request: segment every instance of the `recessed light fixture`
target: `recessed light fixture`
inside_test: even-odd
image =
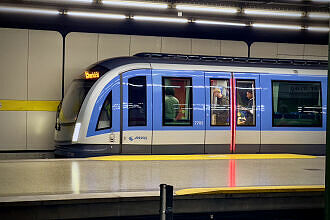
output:
[[[101,13],[90,12],[74,11],[67,11],[66,14],[70,16],[87,17],[99,18],[112,19],[123,19],[128,18],[124,15],[119,14]]]
[[[256,9],[244,9],[244,14],[250,15],[261,16],[266,16],[283,17],[301,17],[303,16],[303,12],[295,11],[288,11],[274,10]]]
[[[314,12],[310,12],[306,15],[310,18],[315,19],[323,19],[327,20],[325,19],[330,19],[330,14],[328,13]]]
[[[329,32],[330,28],[329,30],[329,27],[319,27],[313,26],[315,27],[311,26],[306,28],[306,29],[310,31],[326,32]]]
[[[105,5],[115,6],[124,7],[133,7],[144,8],[161,9],[166,9],[168,8],[168,4],[162,3],[153,2],[139,1],[127,1],[109,0],[102,0],[102,3]]]
[[[274,24],[257,23],[252,23],[251,26],[253,27],[260,28],[277,29],[295,30],[301,30],[302,28],[302,26],[298,25],[290,25]]]
[[[77,3],[81,4],[82,3],[90,4],[93,3],[94,0],[47,0],[47,2],[61,3],[68,4]],[[45,0],[26,0],[24,1],[35,2],[46,2]]]
[[[330,0],[310,0],[313,2],[326,3],[330,3]]]
[[[220,25],[236,26],[246,26],[248,25],[244,23],[230,22],[216,21],[204,20],[195,20],[192,22],[200,24]]]
[[[189,21],[188,19],[182,18],[177,18],[165,17],[161,17],[145,16],[133,16],[132,18],[135,20],[142,21],[146,21],[161,22],[165,22],[182,23],[188,23]]]
[[[26,13],[37,14],[54,15],[59,15],[61,12],[57,10],[46,9],[36,8],[19,7],[1,6],[0,7],[0,12],[20,13]]]
[[[237,8],[229,7],[212,7],[195,5],[183,4],[179,4],[174,7],[178,10],[185,11],[198,12],[215,13],[222,13],[226,14],[226,13],[230,14],[234,14],[238,12],[238,10]]]

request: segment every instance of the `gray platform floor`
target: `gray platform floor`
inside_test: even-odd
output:
[[[207,188],[237,186],[271,186],[306,185],[324,185],[325,156],[309,159],[259,159],[215,160],[153,161],[98,161],[86,159],[51,159],[29,160],[16,160],[0,161],[0,202],[41,200],[45,198],[50,199],[67,198],[114,197],[155,196],[159,195],[159,184],[163,183],[173,185],[175,190],[191,188]]]

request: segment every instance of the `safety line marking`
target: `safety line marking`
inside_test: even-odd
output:
[[[57,106],[59,105],[60,101],[41,101],[21,100],[0,100],[0,111],[57,111]]]
[[[145,161],[170,160],[168,161],[175,160],[222,160],[245,159],[309,159],[318,158],[315,156],[306,155],[290,154],[212,154],[208,154],[206,155],[114,155],[108,156],[92,157],[88,158],[92,160],[115,161]]]
[[[174,193],[177,195],[185,195],[202,194],[200,195],[207,194],[220,194],[247,193],[262,193],[283,192],[320,192],[325,191],[325,186],[323,185],[296,185],[294,186],[259,186],[237,187],[231,187],[209,188],[192,188],[179,190]]]

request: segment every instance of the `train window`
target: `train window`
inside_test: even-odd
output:
[[[210,79],[210,91],[211,113],[211,125],[214,126],[229,126],[230,124],[230,83],[228,79]]]
[[[255,126],[256,124],[256,114],[255,85],[255,81],[253,80],[236,80],[236,95],[237,93],[236,102],[237,108],[236,121],[238,126]]]
[[[192,78],[170,77],[164,77],[162,81],[163,89],[163,126],[192,126],[192,113],[193,115],[192,106]]]
[[[75,79],[71,84],[63,100],[62,105],[59,116],[60,123],[61,125],[68,124],[69,124],[76,121],[78,115],[82,104],[88,92],[92,86],[94,82],[92,81],[88,81],[79,79]]]
[[[110,129],[112,126],[112,92],[111,90],[105,101],[102,107],[99,117],[97,125],[97,129],[96,130]]]
[[[128,79],[128,126],[145,126],[146,124],[147,117],[146,113],[147,109],[146,104],[147,104],[146,99],[147,99],[146,95],[147,91],[146,84],[146,77],[144,76],[139,76]]]
[[[273,107],[273,111],[272,116],[273,126],[278,127],[322,127],[322,117],[321,86],[321,82],[313,82],[291,81],[272,81]]]

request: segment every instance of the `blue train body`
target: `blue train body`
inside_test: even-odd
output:
[[[85,74],[85,79],[80,79],[75,81],[67,93],[58,112],[55,139],[57,144],[55,153],[60,156],[79,157],[118,154],[157,154],[252,153],[298,153],[325,154],[326,107],[327,93],[327,63],[322,61],[300,61],[234,58],[156,54],[140,54],[135,57],[109,59],[93,65]],[[99,75],[100,79],[86,79],[92,74]],[[167,95],[169,90],[173,95]],[[172,118],[167,117],[172,114]]]

